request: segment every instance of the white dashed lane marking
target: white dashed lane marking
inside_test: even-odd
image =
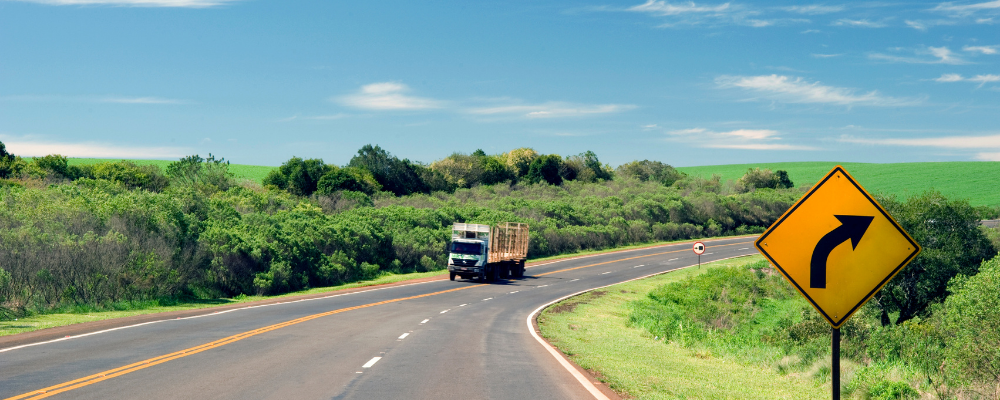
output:
[[[494,298],[487,298],[485,299],[481,300],[483,301],[487,301],[492,299]]]
[[[667,260],[669,261],[674,261],[680,259],[678,258],[674,258],[672,259]]]
[[[467,305],[468,304],[463,304],[459,305],[459,307],[463,307]]]
[[[406,338],[409,334],[410,333],[403,333],[402,335],[397,338],[400,340]]]
[[[428,322],[429,320],[430,319],[426,319],[422,321],[421,320],[420,324],[424,324]]]
[[[747,250],[750,248],[742,248],[738,249],[738,251],[741,250]]]
[[[602,275],[611,273],[613,271],[607,271],[609,272],[605,272],[600,275]]]
[[[580,279],[574,279],[569,282],[572,282],[577,281]]]
[[[448,310],[444,310],[439,313],[442,314],[443,314],[451,310],[449,308]]]
[[[382,358],[383,357],[374,357],[361,367],[363,368],[370,368]]]

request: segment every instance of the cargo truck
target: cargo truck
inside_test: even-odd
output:
[[[478,279],[484,282],[492,280],[523,277],[529,238],[527,224],[505,222],[494,226],[478,224],[454,223],[452,233],[452,241],[449,248],[448,270],[452,282],[457,276],[465,279]]]

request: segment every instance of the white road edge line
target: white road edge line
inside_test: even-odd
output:
[[[559,298],[541,306],[534,310],[526,319],[527,327],[533,338],[539,343],[572,375],[598,400],[610,400],[588,379],[584,376],[566,359],[564,355],[550,345],[543,339],[538,334],[534,328],[532,322],[538,313],[549,306],[563,300],[591,291],[650,277],[692,267],[699,265],[697,264],[655,273],[603,286],[588,289]],[[712,262],[729,259],[750,256],[753,254],[748,254],[720,259]]]
[[[402,335],[397,338],[400,339],[400,340],[405,338],[410,334],[408,333],[403,333]]]
[[[420,324],[424,324],[428,322],[429,320],[430,319],[426,319],[422,321],[421,320]]]
[[[361,367],[363,368],[370,368],[382,358],[383,357],[374,357]]]

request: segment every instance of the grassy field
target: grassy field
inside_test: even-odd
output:
[[[229,171],[233,173],[236,178],[241,179],[246,179],[258,182],[261,182],[268,173],[276,167],[238,164],[230,164]],[[161,170],[166,171],[167,166],[171,163],[178,160],[159,160],[137,159],[128,159],[127,161],[142,165],[152,164],[161,168]],[[115,161],[122,161],[118,159],[81,158],[68,158],[69,165],[79,165],[94,164],[102,162]]]
[[[870,192],[875,193],[895,194],[902,199],[934,188],[950,198],[969,200],[972,205],[1000,205],[1000,162],[925,162],[923,163],[901,163],[885,164],[863,163],[840,163],[856,180]],[[782,163],[740,164],[686,167],[676,168],[690,175],[709,178],[714,174],[720,175],[723,180],[734,180],[739,178],[750,168],[769,168],[773,170],[785,170],[796,186],[812,185],[839,163],[834,162],[787,162]]]
[[[674,343],[666,343],[650,335],[646,330],[629,326],[628,321],[631,310],[628,304],[659,286],[705,272],[709,269],[743,264],[761,259],[759,255],[706,264],[700,269],[690,268],[645,279],[613,286],[569,299],[546,309],[539,318],[539,324],[543,335],[583,368],[599,372],[604,382],[617,391],[639,399],[829,399],[829,384],[817,385],[814,379],[793,374],[782,375],[772,369],[759,366],[746,365],[727,357],[685,348]]]

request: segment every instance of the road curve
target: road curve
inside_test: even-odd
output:
[[[689,242],[530,265],[525,278],[490,284],[442,280],[349,293],[292,302],[254,306],[205,315],[154,322],[69,339],[0,350],[0,398],[149,399],[201,398],[208,399],[369,399],[374,398],[439,399],[586,399],[594,396],[535,339],[524,320],[539,307],[567,295],[697,263]],[[708,248],[701,262],[757,253],[750,237],[705,240]]]

